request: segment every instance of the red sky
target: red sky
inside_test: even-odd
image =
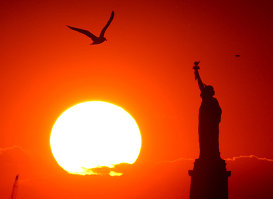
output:
[[[195,60],[200,60],[201,76],[205,83],[213,85],[223,112],[220,128],[220,148],[222,157],[226,159],[234,157],[254,155],[268,160],[260,160],[256,158],[243,158],[226,162],[233,173],[230,179],[230,199],[251,197],[241,190],[248,190],[242,182],[246,175],[249,179],[249,187],[256,191],[251,198],[271,198],[270,189],[266,189],[272,182],[268,176],[272,176],[273,142],[273,128],[271,123],[273,111],[272,101],[273,69],[272,65],[273,39],[272,16],[273,8],[271,1],[195,1],[191,0],[147,1],[68,1],[0,1],[1,43],[1,73],[0,82],[2,111],[0,117],[0,162],[2,179],[0,183],[1,194],[7,199],[14,176],[19,172],[21,181],[18,198],[94,198],[168,198],[188,197],[190,179],[186,172],[193,167],[193,159],[198,157],[198,109],[201,101],[197,84],[194,80],[192,65]],[[112,102],[126,109],[138,122],[142,135],[142,150],[136,165],[126,169],[128,173],[122,177],[94,176],[76,176],[66,174],[56,163],[50,151],[49,138],[51,129],[58,116],[65,110],[75,104],[89,100],[100,100]],[[65,24],[87,29],[98,34],[108,19],[112,10],[115,10],[115,18],[106,33],[108,41],[100,45],[90,47],[88,38],[68,29]],[[236,58],[234,54],[240,54],[241,58]]]

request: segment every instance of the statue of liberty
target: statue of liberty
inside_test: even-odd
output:
[[[211,159],[210,160],[216,159],[220,159],[219,144],[219,124],[221,120],[221,115],[222,111],[219,104],[217,100],[214,96],[215,93],[213,87],[209,85],[206,85],[203,83],[199,74],[199,65],[198,67],[199,62],[195,62],[193,67],[195,76],[195,79],[197,79],[198,83],[201,93],[202,102],[199,111],[199,128],[198,126],[199,137],[200,153],[199,160]]]
[[[189,170],[189,174],[191,178],[190,199],[228,199],[228,178],[231,174],[231,171],[226,171],[226,165],[225,160],[221,159],[219,149],[219,125],[221,118],[222,111],[219,104],[217,100],[214,96],[215,93],[213,87],[209,85],[205,85],[202,81],[199,72],[199,62],[195,62],[193,67],[195,76],[195,78],[198,82],[199,88],[200,88],[202,101],[199,110],[199,124],[198,128],[199,138],[200,153],[199,158],[195,160],[193,170]]]

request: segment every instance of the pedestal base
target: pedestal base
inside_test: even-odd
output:
[[[225,161],[221,159],[213,160],[204,160],[196,159],[194,164],[194,168],[193,170],[189,170],[189,174],[191,178],[190,199],[228,199],[228,178],[231,174],[231,171],[226,171],[226,165]]]

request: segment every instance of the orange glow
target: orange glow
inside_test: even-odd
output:
[[[249,168],[245,162],[236,160],[227,162],[227,166],[233,173],[231,179],[231,199],[238,198],[245,199],[242,195],[251,191],[264,192],[272,190],[273,169],[268,164],[272,165],[273,153],[272,147],[273,139],[273,94],[272,90],[273,80],[273,27],[273,1],[264,0],[260,1],[170,0],[105,0],[101,1],[89,0],[30,0],[26,1],[14,0],[0,0],[1,41],[0,56],[1,60],[0,85],[1,97],[0,132],[0,198],[10,198],[10,188],[16,175],[20,173],[18,199],[88,199],[92,198],[107,199],[162,199],[189,198],[190,178],[187,171],[193,168],[193,160],[199,156],[198,129],[198,112],[201,102],[199,89],[192,70],[194,61],[200,60],[200,74],[205,84],[214,86],[215,94],[223,111],[219,136],[221,158],[239,157],[252,154],[258,157],[264,157],[266,164],[254,169],[249,176],[245,173],[246,178],[241,177]],[[52,128],[58,117],[70,107],[79,103],[100,100],[118,105],[133,116],[141,130],[141,151],[134,164],[92,169],[86,166],[86,172],[100,172],[108,175],[73,175],[64,170],[56,161],[49,142]],[[106,23],[112,11],[116,14],[105,34],[107,41],[92,46],[89,38],[71,30],[66,25],[83,28],[98,36],[102,28]],[[256,198],[272,198],[273,193],[262,196],[258,194]],[[115,172],[124,174],[119,177],[111,177]],[[258,164],[264,160],[251,158]],[[187,163],[172,160],[188,159]]]

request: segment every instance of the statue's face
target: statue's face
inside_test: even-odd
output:
[[[211,86],[205,86],[204,96],[203,97],[209,98],[213,97],[215,93],[213,87]]]

